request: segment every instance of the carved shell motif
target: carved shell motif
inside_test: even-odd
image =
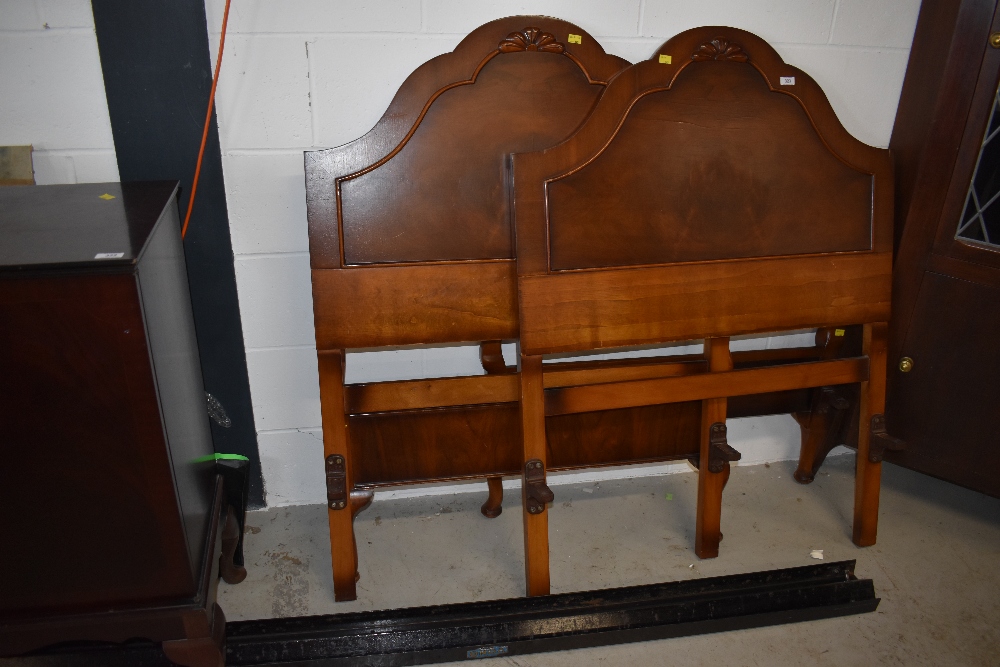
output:
[[[499,43],[498,48],[500,52],[505,53],[527,51],[541,51],[555,53],[563,53],[565,49],[564,45],[556,40],[555,36],[534,27],[528,27],[521,31],[511,33]]]
[[[738,62],[748,62],[749,58],[748,54],[744,51],[740,45],[730,42],[722,37],[718,37],[709,42],[702,44],[692,55],[692,60],[699,61],[720,60]]]

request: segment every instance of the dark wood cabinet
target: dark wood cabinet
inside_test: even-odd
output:
[[[896,250],[889,352],[887,419],[889,431],[907,442],[905,451],[887,454],[886,460],[1000,497],[1000,385],[995,378],[1000,366],[1000,151],[998,84],[1000,80],[1000,8],[995,0],[923,0],[890,146],[896,159]]]
[[[179,651],[191,653],[191,640],[209,644],[225,622],[215,604],[223,489],[216,472],[180,235],[174,182],[0,188],[0,499],[5,507],[0,523],[5,545],[0,554],[0,655],[12,655],[56,642],[76,640],[122,641],[139,636],[154,641],[189,640]],[[199,657],[178,659],[183,664],[213,664],[202,647]]]

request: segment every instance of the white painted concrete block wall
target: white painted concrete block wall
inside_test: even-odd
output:
[[[514,14],[547,14],[574,22],[598,38],[608,51],[635,62],[649,57],[664,40],[686,29],[707,24],[726,24],[751,30],[773,44],[785,60],[810,73],[824,89],[846,129],[862,140],[882,148],[888,144],[920,0],[525,0],[507,1],[447,0],[233,0],[217,106],[231,226],[252,393],[269,505],[322,502],[320,414],[309,280],[302,151],[339,145],[362,135],[377,121],[402,81],[419,64],[454,47],[469,31],[492,19]],[[474,347],[355,353],[348,358],[348,380],[396,379],[481,372]],[[744,462],[796,458],[799,432],[789,416],[743,420],[731,424],[731,440],[744,452]],[[224,0],[206,0],[213,55],[217,49]],[[769,345],[810,342],[809,335],[769,341]]]
[[[33,159],[36,182],[40,184],[117,181],[119,177],[90,2],[86,0],[0,0],[0,145],[34,145]]]

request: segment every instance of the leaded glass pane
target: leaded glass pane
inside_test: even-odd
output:
[[[982,143],[979,156],[967,197],[966,205],[958,226],[957,237],[1000,247],[1000,110],[1000,90],[995,97],[987,130]]]

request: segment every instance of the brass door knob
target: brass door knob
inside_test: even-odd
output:
[[[1000,48],[1000,32],[995,32],[990,35],[989,40],[989,44],[994,48]]]
[[[908,357],[903,357],[899,363],[899,370],[904,373],[907,373],[911,371],[914,365],[914,363],[912,359]]]

